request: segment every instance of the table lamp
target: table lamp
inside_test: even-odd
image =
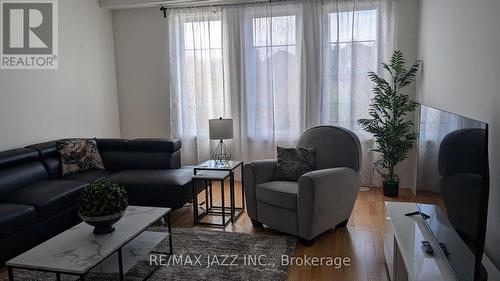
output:
[[[221,140],[217,146],[212,154],[212,159],[218,162],[223,163],[227,163],[231,159],[231,155],[227,147],[222,140],[227,139],[233,139],[233,119],[224,119],[221,117],[218,119],[209,119],[209,135],[210,139],[215,140]]]

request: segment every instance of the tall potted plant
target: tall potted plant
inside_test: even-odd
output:
[[[406,159],[409,151],[414,147],[417,136],[413,129],[414,123],[406,118],[408,114],[414,112],[419,104],[401,90],[413,82],[422,62],[418,60],[408,69],[404,68],[406,63],[402,51],[395,51],[388,64],[382,63],[383,68],[389,73],[390,81],[386,80],[372,71],[368,75],[373,84],[374,97],[371,101],[369,112],[370,119],[360,119],[358,122],[366,132],[373,134],[376,144],[372,151],[380,153],[382,158],[374,163],[374,168],[383,178],[383,187],[384,195],[394,197],[398,195],[399,187],[399,176],[393,171],[396,164]]]

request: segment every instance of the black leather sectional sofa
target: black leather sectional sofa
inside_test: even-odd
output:
[[[27,147],[0,152],[0,264],[10,258],[71,227],[80,221],[76,209],[76,201],[82,189],[90,183],[98,181],[112,181],[124,185],[128,193],[129,204],[136,205],[179,208],[192,199],[192,187],[191,178],[193,171],[192,167],[181,167],[180,154],[181,144],[179,140],[171,139],[137,139],[133,140],[117,139],[95,139],[106,170],[98,170],[62,176],[59,158],[55,141],[33,145]]]

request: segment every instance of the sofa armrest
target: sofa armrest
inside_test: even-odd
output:
[[[307,173],[299,178],[298,203],[299,236],[308,239],[312,239],[326,229],[333,227],[349,218],[355,203],[359,190],[361,181],[359,172],[347,167],[335,168],[318,170]]]
[[[249,163],[244,166],[244,171],[243,180],[244,186],[247,205],[247,212],[250,218],[257,220],[256,198],[255,191],[256,186],[261,183],[272,181],[274,178],[275,171],[277,166],[277,160],[260,160],[254,161]]]

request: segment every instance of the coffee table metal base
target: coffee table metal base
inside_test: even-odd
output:
[[[110,255],[104,259],[99,263],[84,274],[76,274],[68,272],[47,270],[39,269],[25,268],[17,266],[15,267],[11,266],[7,266],[8,275],[9,281],[15,281],[14,276],[14,269],[17,269],[33,271],[49,273],[53,273],[56,277],[56,281],[61,281],[61,275],[65,275],[74,276],[79,278],[78,280],[84,281],[87,274],[95,267],[103,262],[108,258],[116,252],[118,257],[119,275],[120,281],[123,281],[124,279],[123,261],[122,248],[128,244],[124,244],[124,245],[120,247],[114,252],[110,253]],[[150,253],[154,254],[173,255],[172,240],[171,229],[170,216],[170,212],[167,214],[165,222],[168,229],[169,248],[169,252],[150,251]],[[156,265],[154,268],[143,280],[148,280],[160,267],[160,265]],[[136,237],[140,234],[139,233]]]

